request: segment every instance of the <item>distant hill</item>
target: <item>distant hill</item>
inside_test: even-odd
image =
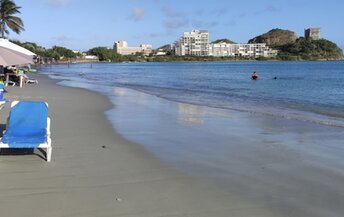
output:
[[[166,44],[156,49],[156,51],[161,51],[166,52],[167,55],[170,55],[174,52],[172,51],[173,49],[171,45],[172,44]]]
[[[303,37],[297,38],[295,32],[288,30],[276,29],[269,30],[268,32],[253,38],[248,41],[248,43],[265,43],[269,46],[279,51],[278,54],[277,59],[286,60],[332,60],[343,59],[343,51],[334,43],[326,39],[312,40],[311,39],[307,40]]]
[[[221,43],[222,42],[230,44],[236,44],[236,42],[234,42],[228,39],[220,39],[216,40],[210,43]]]
[[[166,44],[158,48],[157,49],[157,50],[161,50],[168,51],[172,49],[171,44]]]
[[[342,50],[334,43],[330,41],[325,39],[313,40],[306,40],[305,38],[301,37],[295,41],[295,43],[283,45],[275,48],[279,50],[278,58],[284,60],[336,60],[344,58]]]
[[[284,30],[276,28],[277,29],[273,29],[268,32],[261,35],[255,37],[249,40],[248,43],[265,43],[269,46],[272,47],[276,46],[280,46],[288,44],[293,43],[296,41],[297,37],[295,33],[289,30]]]

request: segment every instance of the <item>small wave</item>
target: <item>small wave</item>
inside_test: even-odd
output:
[[[241,98],[234,95],[210,93],[205,91],[190,90],[184,89],[159,87],[155,86],[137,85],[119,85],[122,87],[131,89],[142,92],[172,101],[203,106],[223,109],[227,109],[256,114],[267,115],[286,119],[304,121],[311,123],[344,128],[344,122],[342,117],[336,113],[336,115],[326,114],[320,112],[312,111],[303,110],[292,108],[288,108],[288,106],[283,106],[270,103],[268,104],[263,101],[253,100],[249,98]],[[294,105],[289,107],[295,107]]]

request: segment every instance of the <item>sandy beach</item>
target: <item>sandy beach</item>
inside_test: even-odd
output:
[[[185,168],[180,170],[175,168],[191,166],[181,161],[175,164],[160,160],[144,146],[130,142],[117,133],[105,115],[105,111],[116,113],[120,132],[135,133],[126,131],[132,120],[123,120],[120,116],[127,117],[134,108],[141,106],[154,111],[155,107],[171,107],[171,102],[154,97],[153,99],[133,93],[125,96],[114,108],[106,97],[88,90],[59,86],[56,82],[42,75],[34,75],[39,81],[39,85],[28,85],[21,89],[17,87],[7,87],[6,98],[13,100],[37,100],[49,102],[49,115],[52,120],[52,162],[47,163],[41,150],[1,152],[0,159],[0,200],[1,216],[54,217],[114,216],[141,217],[175,216],[202,217],[216,216],[223,217],[233,216],[256,217],[301,216],[336,216],[343,211],[342,171],[343,163],[336,161],[343,150],[339,149],[340,129],[333,134],[332,143],[326,145],[313,143],[313,139],[326,135],[321,127],[304,127],[296,130],[293,123],[284,121],[284,128],[277,128],[275,119],[254,119],[249,115],[240,116],[234,113],[229,122],[222,122],[214,119],[210,109],[200,112],[200,107],[192,107],[174,103],[183,113],[174,120],[194,123],[198,121],[197,116],[202,116],[218,134],[221,128],[230,127],[230,147],[226,147],[228,151],[221,154],[215,153],[220,158],[228,158],[229,164],[218,171],[206,169],[190,176],[187,171],[196,167]],[[170,132],[174,126],[166,114],[169,110],[164,110],[165,114],[155,113],[148,117],[147,112],[135,109],[137,116],[133,117],[143,122],[151,119],[151,125],[159,124],[161,132]],[[196,127],[190,134],[200,135],[197,139],[185,138],[192,146],[208,139],[202,129]],[[228,183],[199,177],[203,174],[217,173],[226,178]],[[1,126],[4,130],[9,109],[9,103],[0,113]],[[245,122],[259,126],[262,132],[253,132],[254,127],[245,126]],[[141,137],[150,130],[148,125],[135,135]],[[158,135],[148,137],[147,142],[162,141]],[[254,139],[243,133],[245,129],[259,136]],[[287,136],[281,136],[277,130],[288,132]],[[181,154],[177,152],[167,152],[165,156]],[[172,126],[166,127],[160,116]],[[204,161],[211,167],[214,162]],[[198,111],[197,115],[190,115],[194,110]],[[197,155],[189,160],[196,160]],[[298,136],[302,129],[302,137]],[[225,150],[218,146],[218,150]],[[209,150],[210,154],[216,150]]]

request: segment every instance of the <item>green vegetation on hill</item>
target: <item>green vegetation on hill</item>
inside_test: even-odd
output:
[[[249,43],[265,43],[272,48],[279,50],[276,60],[334,60],[343,59],[343,53],[341,49],[334,43],[330,41],[325,39],[314,40],[308,39],[307,41],[304,37],[297,38],[295,33],[291,31],[287,30],[277,29],[273,29],[268,32],[249,40]]]
[[[334,43],[330,41],[325,39],[315,40],[307,40],[301,37],[297,39],[295,43],[288,44],[274,47],[280,51],[277,58],[281,60],[332,60],[343,59],[343,51]]]

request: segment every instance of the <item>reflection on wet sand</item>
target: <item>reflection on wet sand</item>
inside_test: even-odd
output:
[[[326,127],[305,122],[243,112],[172,102],[161,98],[130,90],[117,89],[114,102],[115,107],[110,116],[114,123],[115,129],[125,137],[142,145],[161,159],[179,170],[196,177],[213,182],[224,190],[240,200],[255,204],[257,211],[270,211],[274,213],[260,216],[290,216],[289,209],[296,210],[292,216],[328,216],[332,213],[344,213],[342,184],[343,176],[342,172],[344,167],[342,142],[344,138],[341,128]],[[340,201],[334,205],[332,201]]]
[[[123,97],[133,94],[131,93],[130,93],[129,89],[117,87],[114,87],[113,90],[114,95],[118,97]],[[147,98],[148,96],[149,95],[139,92],[135,95],[135,102],[141,104],[145,104],[149,103]]]
[[[113,88],[113,92],[115,96],[125,96],[127,92],[127,90],[123,88]]]
[[[203,124],[204,122],[205,111],[203,107],[198,106],[189,104],[181,103],[177,103],[178,117],[178,122],[184,122],[188,124],[193,124],[197,125],[199,124]]]

